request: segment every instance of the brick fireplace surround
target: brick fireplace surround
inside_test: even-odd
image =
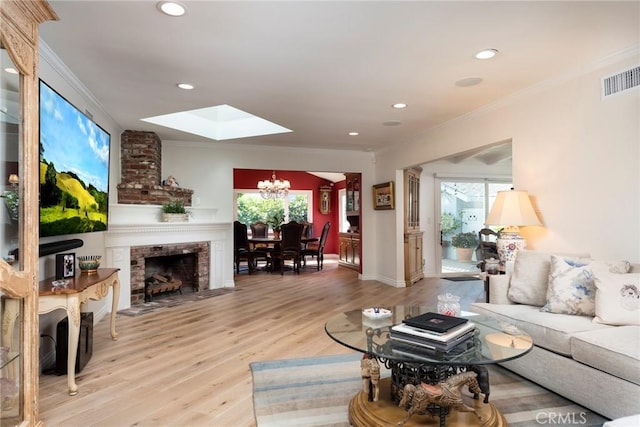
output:
[[[145,281],[153,273],[170,273],[173,278],[181,280],[183,285],[191,287],[195,292],[209,287],[209,267],[210,251],[208,242],[196,242],[165,245],[138,246],[130,248],[131,266],[131,305],[145,301]],[[185,259],[192,255],[196,261],[191,263]],[[175,263],[186,268],[187,272],[175,267]]]
[[[120,269],[119,277],[121,284],[118,310],[129,308],[133,304],[144,302],[144,279],[140,291],[140,251],[144,252],[144,247],[162,248],[170,253],[195,250],[198,254],[197,285],[200,290],[210,288],[233,287],[233,239],[231,223],[216,222],[216,208],[191,207],[192,215],[187,223],[160,222],[161,206],[166,201],[178,199],[190,207],[193,191],[185,188],[170,187],[161,185],[161,141],[154,132],[127,131],[121,135],[121,182],[118,186],[118,204],[109,206],[109,227],[105,235],[105,245],[106,265]]]

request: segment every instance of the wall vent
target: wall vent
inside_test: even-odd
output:
[[[602,78],[602,96],[605,97],[636,87],[640,86],[640,66],[638,66],[614,75]]]

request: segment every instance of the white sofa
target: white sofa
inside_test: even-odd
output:
[[[471,310],[515,325],[533,338],[535,346],[528,355],[502,364],[507,368],[595,412],[612,419],[640,414],[640,313],[638,296],[640,264],[626,264],[631,267],[628,273],[622,274],[610,263],[594,262],[577,255],[573,259],[581,259],[583,263],[563,268],[575,273],[580,270],[581,277],[592,275],[596,298],[589,294],[590,302],[582,293],[584,289],[579,286],[576,292],[575,279],[565,280],[566,286],[554,277],[555,263],[562,263],[558,256],[532,251],[524,251],[517,257],[513,274],[490,276],[490,303],[472,303]],[[630,283],[636,290],[635,295],[627,295],[634,306],[621,309],[606,305],[616,301],[605,294],[613,283]],[[563,297],[577,293],[584,299],[564,304]],[[540,311],[543,306],[548,311],[552,298],[551,312]],[[582,314],[561,314],[562,311],[577,312]],[[605,264],[609,270],[602,270]]]

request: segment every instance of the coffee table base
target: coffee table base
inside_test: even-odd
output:
[[[351,399],[349,406],[349,423],[355,427],[397,427],[398,423],[406,417],[406,411],[395,404],[390,398],[390,378],[380,379],[380,393],[378,402],[369,402],[367,393],[360,391]],[[454,410],[446,417],[446,425],[453,427],[473,426],[492,427],[507,427],[508,423],[504,417],[492,403],[482,404],[482,399],[474,400],[470,397],[466,401],[469,405],[474,407],[483,416],[481,421],[472,413],[458,412]],[[414,415],[403,425],[407,427],[428,426],[440,426],[439,416],[432,416],[428,415]]]

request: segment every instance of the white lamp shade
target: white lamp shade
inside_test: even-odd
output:
[[[499,191],[490,212],[485,221],[485,225],[504,226],[538,226],[542,225],[537,216],[530,201],[528,193],[524,191],[509,190],[511,191]]]

